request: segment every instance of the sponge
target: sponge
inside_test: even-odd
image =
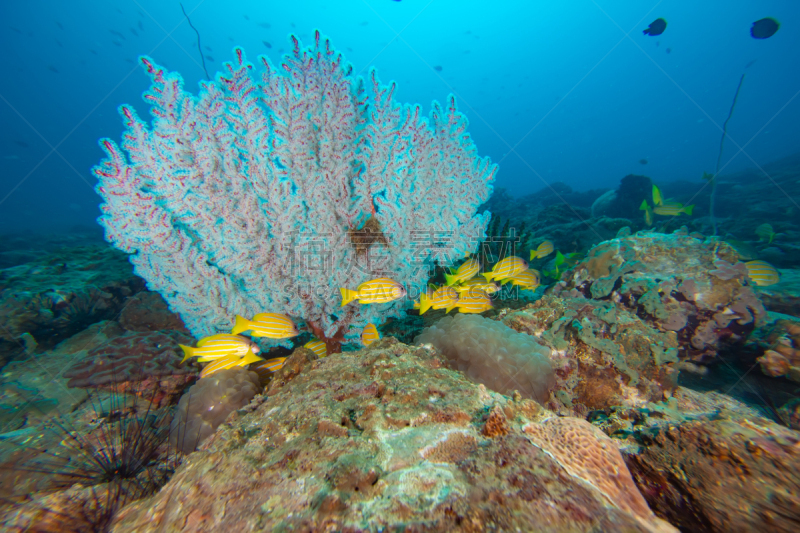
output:
[[[550,390],[555,384],[555,376],[549,359],[550,349],[538,344],[531,336],[517,332],[502,323],[476,315],[459,314],[454,317],[445,317],[416,337],[415,344],[430,343],[448,359],[453,368],[462,372],[472,379],[497,392],[508,395],[517,390],[523,395],[543,403],[547,401]]]
[[[230,413],[248,404],[261,388],[257,374],[240,367],[235,367],[215,373],[209,377],[201,379],[181,397],[170,430],[170,441],[173,446],[184,453],[189,453],[195,450],[199,444],[215,431]]]

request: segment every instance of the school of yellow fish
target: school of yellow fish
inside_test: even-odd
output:
[[[516,255],[499,260],[490,271],[480,274],[481,264],[476,258],[469,258],[453,272],[445,275],[446,283],[440,287],[431,285],[414,305],[421,315],[432,309],[444,309],[446,313],[455,309],[461,313],[481,313],[493,308],[491,295],[500,290],[500,284],[510,283],[523,289],[534,290],[540,285],[541,273],[529,267],[528,262]],[[198,362],[206,363],[199,377],[204,378],[221,370],[237,366],[247,366],[263,379],[283,367],[286,357],[274,358],[267,360],[259,356],[260,348],[254,341],[240,334],[248,332],[250,337],[264,337],[276,339],[292,338],[299,334],[298,328],[289,316],[266,312],[257,314],[249,320],[237,314],[231,332],[212,335],[199,340],[196,347],[181,346],[185,356],[181,362],[196,357]],[[340,288],[343,306],[356,302],[363,304],[387,303],[404,297],[407,293],[403,285],[389,278],[378,278],[361,283],[356,289]],[[675,216],[681,213],[691,214],[693,207],[663,200],[657,186],[653,185],[653,201],[655,206],[652,210],[645,199],[642,204],[646,219],[651,225],[653,213]],[[750,279],[759,286],[771,285],[780,281],[778,271],[769,263],[757,260],[745,263]],[[363,328],[360,338],[363,345],[367,346],[380,339],[377,327],[370,323]],[[536,249],[530,251],[530,260],[543,258],[555,251],[552,241],[544,241]],[[303,345],[322,358],[328,355],[326,343],[316,338]],[[774,234],[765,224],[760,230],[770,241]]]

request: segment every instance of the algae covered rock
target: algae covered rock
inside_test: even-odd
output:
[[[575,416],[586,416],[592,411],[617,406],[635,407],[654,401],[659,401],[677,385],[678,341],[675,332],[659,330],[629,311],[609,301],[596,301],[579,298],[561,298],[546,294],[542,299],[524,308],[508,314],[503,319],[504,323],[515,330],[526,333],[552,349],[551,362],[556,375],[555,392],[546,406],[558,412]]]
[[[765,316],[765,311],[748,280],[746,267],[739,261],[737,252],[726,243],[713,239],[701,240],[679,231],[672,234],[643,233],[603,242],[591,249],[586,258],[563,276],[552,292],[557,295],[613,301],[663,331],[675,331],[678,337],[681,358],[703,361],[715,357],[719,348],[725,344],[741,342]]]
[[[614,443],[586,422],[576,418],[557,418],[532,400],[512,399],[492,392],[446,367],[446,360],[431,348],[407,346],[387,337],[366,349],[313,360],[308,350],[297,349],[271,383],[262,403],[229,418],[199,451],[189,455],[168,484],[157,495],[128,506],[118,516],[114,531],[455,531],[467,527],[474,531],[676,531],[669,524],[655,517],[636,488]]]

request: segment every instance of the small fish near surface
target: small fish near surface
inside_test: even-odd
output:
[[[647,165],[648,163],[648,159],[644,158],[643,158],[639,160],[639,163],[643,165]]]
[[[372,323],[368,323],[363,329],[361,335],[361,341],[364,346],[368,346],[374,342],[380,340],[380,336],[376,326]]]
[[[202,338],[197,343],[197,347],[184,346],[179,344],[185,355],[181,363],[193,357],[198,357],[201,362],[222,358],[232,355],[242,357],[251,352],[255,354],[259,353],[260,349],[253,341],[244,337],[233,334],[217,334]]]
[[[667,22],[663,18],[659,18],[654,21],[650,23],[647,29],[643,30],[643,34],[653,36],[657,36],[662,34],[665,30],[667,26]]]
[[[553,252],[554,248],[552,241],[546,240],[538,246],[536,250],[530,250],[530,260],[533,260],[537,258],[542,258],[547,256]]]
[[[472,258],[460,265],[454,274],[445,274],[446,284],[448,286],[452,286],[458,283],[462,283],[474,277],[479,272],[481,265],[477,259]]]
[[[778,31],[780,25],[775,19],[768,17],[755,21],[752,25],[750,32],[751,36],[755,39],[765,39],[771,37]]]
[[[234,326],[231,331],[235,335],[246,331],[250,331],[250,336],[255,337],[265,337],[277,339],[281,339],[290,338],[298,335],[299,333],[296,327],[288,316],[272,313],[261,313],[254,316],[252,320],[248,320],[243,317],[236,315]]]
[[[385,303],[400,299],[406,295],[405,288],[399,283],[389,278],[378,278],[363,283],[358,286],[356,290],[353,290],[342,287],[340,289],[342,296],[342,307],[356,300],[362,304]]]
[[[762,260],[757,260],[753,261],[745,262],[750,279],[758,286],[769,286],[780,282],[780,276],[776,268],[770,264]]]

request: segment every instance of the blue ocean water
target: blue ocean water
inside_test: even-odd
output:
[[[213,77],[232,56],[233,46],[242,46],[251,60],[264,53],[277,64],[292,32],[308,43],[314,29],[320,29],[362,75],[375,65],[384,81],[398,81],[397,100],[425,106],[454,92],[480,152],[501,165],[496,184],[519,197],[560,181],[577,190],[614,187],[627,173],[645,173],[658,183],[680,180],[699,181],[703,171],[713,172],[724,122],[741,74],[747,73],[723,157],[722,174],[760,166],[796,152],[800,141],[797,68],[799,6],[786,2],[686,2],[580,1],[571,3],[508,1],[489,6],[479,1],[372,0],[365,2],[230,2],[189,0],[182,4],[201,37],[207,73]],[[122,128],[116,107],[126,102],[147,116],[141,94],[150,84],[136,58],[144,54],[182,75],[192,93],[206,77],[195,34],[176,2],[145,1],[2,2],[0,105],[1,230],[55,230],[80,225],[93,227],[99,201],[89,169],[103,157],[96,140],[101,137],[119,138]],[[752,22],[768,16],[780,21],[781,29],[770,39],[756,40],[748,34]],[[659,37],[641,33],[659,16],[669,23]]]

